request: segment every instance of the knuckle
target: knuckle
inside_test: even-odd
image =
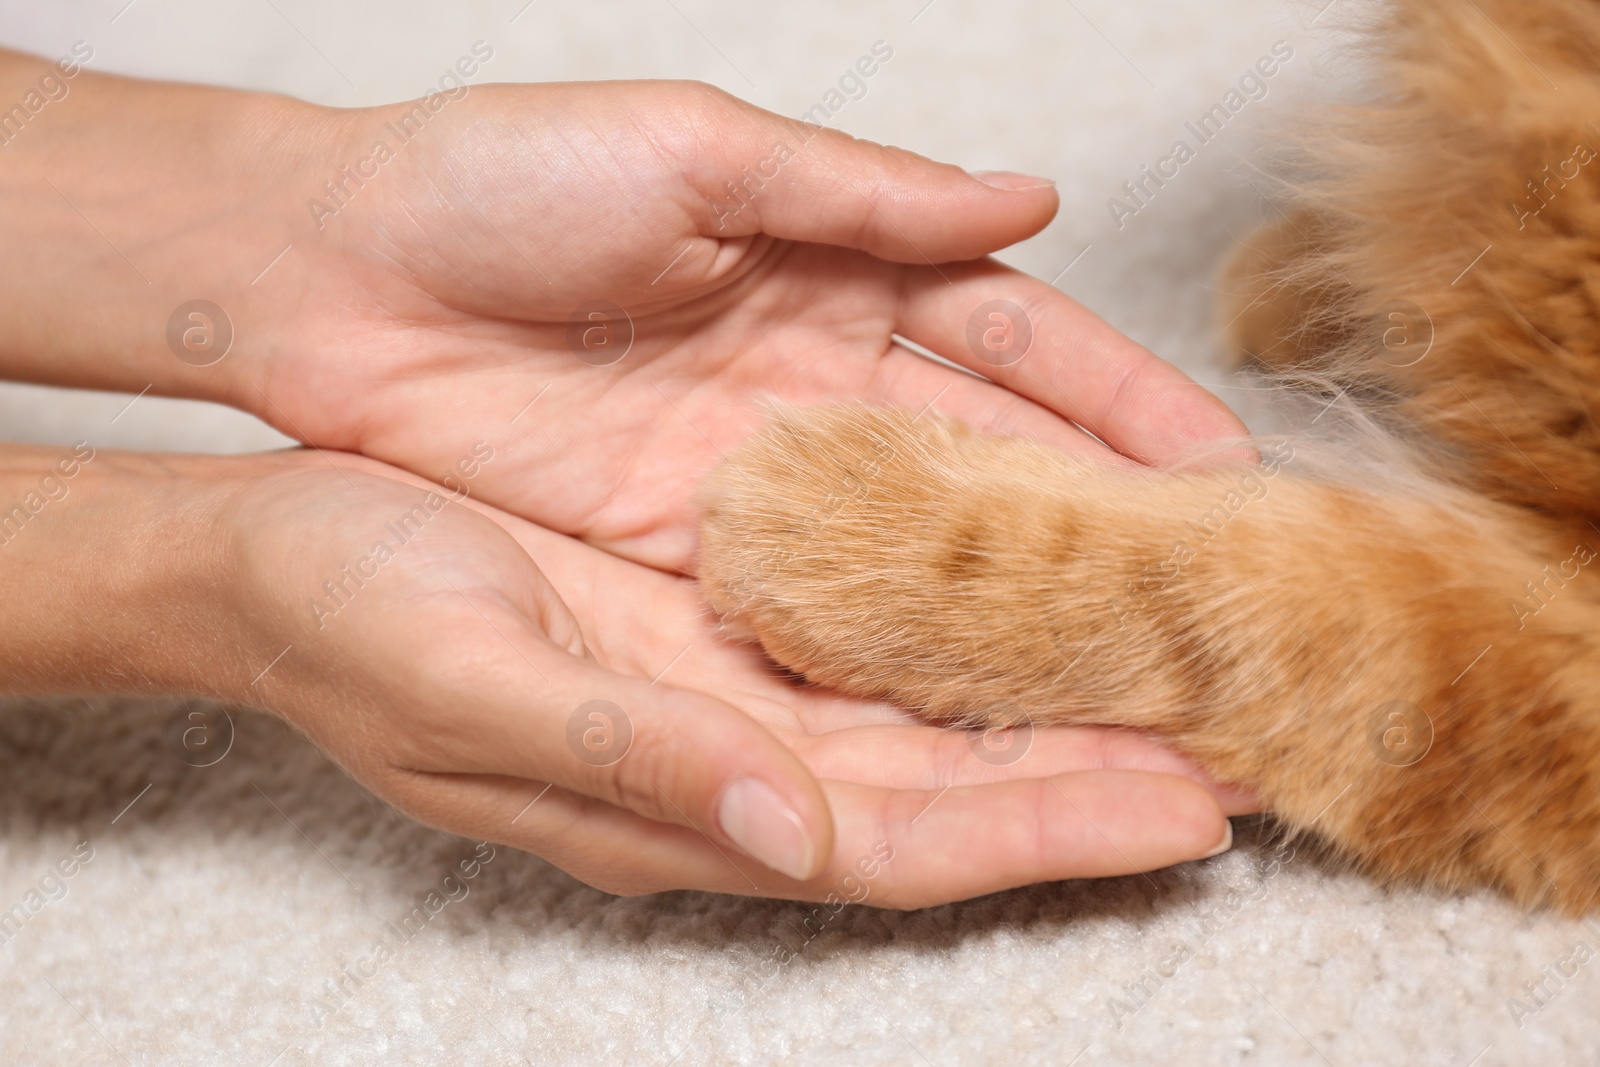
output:
[[[746,117],[748,105],[723,89],[703,81],[691,80],[675,83],[665,96],[664,101],[668,110],[677,116],[677,121],[655,131],[655,135],[668,134],[668,141],[662,142],[681,153],[703,153],[709,145],[702,131],[724,128],[731,122]]]
[[[680,795],[685,784],[685,769],[692,764],[693,754],[687,751],[685,740],[676,730],[646,727],[635,734],[632,746],[613,768],[610,783],[613,803],[638,814],[661,821],[682,822],[687,816],[673,798]]]
[[[692,101],[720,106],[737,105],[744,103],[731,93],[712,83],[699,79],[688,79],[681,83],[687,98]]]

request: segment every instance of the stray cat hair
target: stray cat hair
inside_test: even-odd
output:
[[[1584,914],[1600,899],[1600,572],[1600,231],[1600,9],[1594,0],[1395,0],[1361,36],[1375,73],[1363,104],[1340,108],[1308,129],[1279,223],[1257,234],[1227,267],[1223,308],[1241,356],[1369,431],[1379,461],[1325,461],[1295,438],[1259,442],[1255,466],[1214,460],[1173,470],[1127,469],[1066,455],[1026,439],[981,436],[942,416],[858,407],[782,410],[703,484],[699,574],[713,607],[785,666],[814,682],[961,724],[1098,723],[1148,729],[1195,758],[1218,779],[1253,787],[1290,832],[1313,832],[1377,878],[1453,888],[1494,887],[1524,905]]]

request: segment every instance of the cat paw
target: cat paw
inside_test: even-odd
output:
[[[767,426],[706,480],[697,499],[703,512],[698,575],[711,604],[736,634],[757,638],[777,662],[809,679],[855,696],[888,701],[944,720],[1005,725],[1024,719],[1020,708],[1041,708],[1060,688],[1050,685],[1073,650],[1063,647],[1063,626],[1113,625],[1112,612],[1071,585],[1072,567],[1088,558],[1085,543],[1109,544],[1111,529],[1091,522],[1084,506],[1095,480],[1089,464],[1023,439],[980,436],[941,415],[844,406],[777,410]]]

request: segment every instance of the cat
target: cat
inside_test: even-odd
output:
[[[1280,222],[1256,235],[1226,268],[1222,312],[1240,355],[1353,424],[1385,426],[1383,462],[1319,463],[1296,438],[1257,442],[1259,463],[1128,469],[1062,454],[1027,439],[981,436],[943,416],[848,406],[781,410],[702,484],[699,578],[713,608],[783,665],[812,682],[961,724],[1096,723],[1147,729],[1195,758],[1219,780],[1249,785],[1291,833],[1312,832],[1375,878],[1459,890],[1491,886],[1524,906],[1583,914],[1600,902],[1600,572],[1600,246],[1600,3],[1584,0],[1395,0],[1361,35],[1374,75],[1365,100],[1312,124],[1285,189]]]

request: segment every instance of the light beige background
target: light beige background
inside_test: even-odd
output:
[[[0,953],[0,1060],[10,1063],[358,1064],[362,1063],[1345,1064],[1594,1063],[1600,980],[1583,967],[1519,1028],[1508,1002],[1593,935],[1569,923],[1520,916],[1493,898],[1387,893],[1298,857],[1283,865],[1248,840],[1227,857],[1145,877],[1044,886],[910,915],[851,908],[807,942],[803,907],[687,893],[614,901],[532,858],[502,850],[455,902],[324,1021],[316,1005],[327,981],[369,957],[383,924],[400,920],[472,849],[468,842],[416,827],[371,799],[307,744],[267,718],[236,712],[233,746],[214,767],[186,766],[171,743],[181,708],[133,702],[0,707],[0,911],[20,900],[82,839],[95,855]],[[340,107],[416,96],[479,38],[496,49],[485,75],[498,80],[702,78],[785,114],[802,113],[880,38],[896,55],[835,121],[848,131],[965,164],[1045,173],[1060,180],[1064,208],[1051,228],[1002,257],[1057,284],[1238,402],[1246,395],[1214,371],[1213,271],[1225,248],[1266,212],[1245,159],[1298,109],[1341,91],[1321,1],[935,0],[785,4],[691,0],[386,2],[151,0],[42,4],[0,1],[0,42],[57,56],[81,38],[94,44],[97,69],[281,91]],[[0,426],[9,440],[235,452],[284,442],[245,415],[191,402],[0,387]],[[1280,38],[1297,50],[1270,90],[1120,231],[1105,203]],[[800,953],[774,976],[765,963],[781,944]]]

